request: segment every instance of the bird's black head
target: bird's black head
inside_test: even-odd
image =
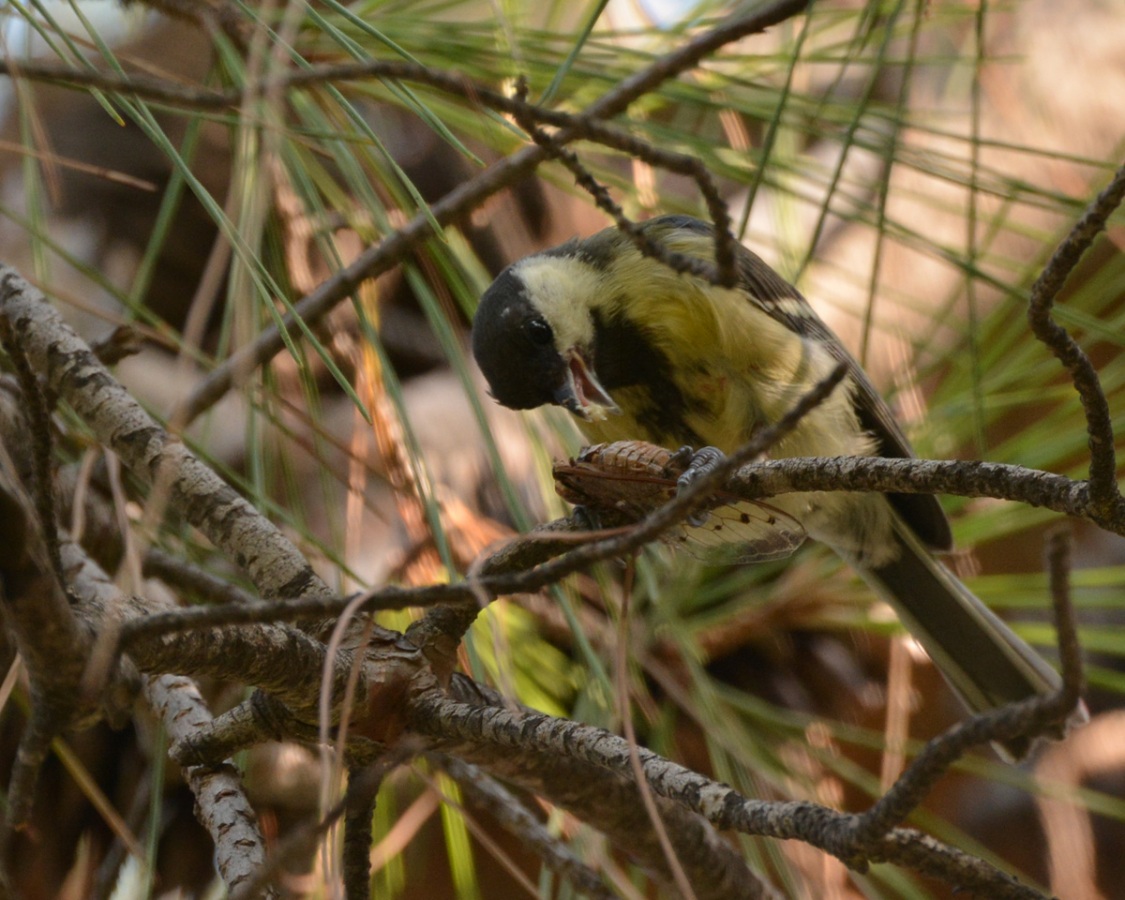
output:
[[[482,296],[473,322],[472,333],[473,353],[489,385],[491,395],[502,405],[515,409],[530,409],[555,401],[558,393],[567,381],[568,371],[566,362],[555,345],[555,337],[551,327],[529,300],[523,283],[510,267],[502,272]]]

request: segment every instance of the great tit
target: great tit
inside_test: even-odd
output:
[[[496,401],[515,410],[557,404],[571,411],[589,441],[644,440],[670,449],[711,446],[730,454],[762,427],[776,421],[842,360],[849,369],[844,383],[769,452],[772,457],[913,456],[911,446],[865,373],[799,292],[748,249],[736,247],[737,286],[726,289],[646,255],[620,230],[612,228],[521,259],[503,271],[483,294],[473,322],[472,350]],[[895,610],[970,709],[980,712],[1059,689],[1058,674],[930,553],[951,548],[951,528],[936,498],[931,495],[819,492],[777,496],[768,501],[797,520],[809,535],[835,549]],[[643,223],[644,236],[668,251],[710,262],[715,259],[713,226],[685,215],[667,215]],[[1013,741],[1007,750],[1017,757],[1027,751],[1027,742]]]

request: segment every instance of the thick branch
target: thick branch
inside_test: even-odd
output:
[[[24,824],[30,814],[40,770],[52,740],[73,723],[82,694],[79,687],[90,642],[81,629],[59,583],[32,504],[13,477],[10,458],[4,453],[7,463],[0,462],[0,617],[24,661],[29,676],[31,708],[27,726],[22,733],[6,794],[6,814],[0,832],[0,866],[5,864],[11,830]]]
[[[215,864],[229,893],[249,881],[265,862],[265,846],[256,815],[243,790],[240,775],[234,764],[228,761],[218,766],[184,768],[184,775],[196,800],[195,815],[210,835],[215,848]],[[148,679],[144,690],[147,700],[160,717],[166,731],[172,740],[180,740],[211,723],[211,715],[195,683],[187,677],[164,675]],[[277,893],[269,888],[264,895],[268,898],[276,897]]]
[[[899,828],[866,846],[857,845],[852,836],[854,818],[808,802],[770,802],[746,798],[731,788],[662,758],[644,748],[636,748],[647,781],[656,794],[704,817],[718,827],[764,837],[800,840],[831,853],[849,865],[863,868],[869,862],[893,861],[996,898],[1042,898],[1038,892],[1021,885],[988,863],[913,831]],[[412,729],[427,736],[442,751],[472,761],[525,783],[539,780],[555,761],[582,761],[628,779],[630,747],[625,740],[600,729],[523,710],[475,706],[450,700],[436,691],[412,697],[410,717]],[[635,793],[629,802],[642,820],[645,816]],[[565,807],[568,801],[552,796],[540,783],[538,789]],[[648,822],[633,826],[651,836]],[[574,791],[575,770],[567,771]]]
[[[583,759],[570,748],[561,753],[557,747],[545,750],[532,741],[518,740],[502,748],[468,735],[446,730],[447,717],[454,708],[505,711],[499,707],[475,707],[449,700],[436,692],[419,696],[411,708],[415,730],[426,735],[434,749],[483,768],[490,773],[538,793],[604,833],[616,847],[671,885],[671,878],[664,852],[656,837],[635,783],[628,775],[604,770]],[[773,890],[748,869],[741,856],[706,823],[680,805],[658,797],[659,810],[674,840],[678,859],[691,880],[699,900],[731,900],[775,897]]]
[[[261,624],[246,628],[209,629],[185,634],[168,635],[136,643],[129,654],[144,671],[155,673],[172,671],[189,673],[195,677],[212,676],[241,681],[259,687],[298,709],[312,710],[317,705],[327,654],[323,644],[294,629],[274,625]],[[334,680],[332,696],[337,701],[343,696],[346,679],[352,663],[352,653],[340,651],[331,669]]]
[[[275,526],[149,416],[38,291],[9,268],[0,276],[0,309],[36,370],[47,378],[48,384],[82,416],[105,446],[111,448],[138,477],[167,492],[170,504],[246,570],[263,596],[271,598],[331,594],[300,553]]]

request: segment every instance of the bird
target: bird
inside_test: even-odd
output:
[[[501,272],[482,295],[472,323],[471,348],[495,401],[517,411],[555,404],[572,412],[583,435],[592,442],[642,441],[668,448],[713,448],[728,455],[792,408],[794,403],[843,362],[847,371],[843,384],[768,451],[771,457],[914,457],[912,447],[870,379],[800,292],[749,249],[734,243],[736,284],[728,288],[666,263],[671,257],[715,264],[715,231],[712,223],[684,215],[662,215],[637,226],[643,242],[661,248],[666,258],[644,252],[635,240],[615,226],[520,259]],[[949,522],[935,495],[820,491],[772,497],[768,502],[798,521],[808,535],[832,548],[891,606],[971,712],[982,712],[1060,690],[1059,674],[934,556],[953,546]],[[1018,738],[1003,745],[1012,759],[1026,755],[1032,742]]]

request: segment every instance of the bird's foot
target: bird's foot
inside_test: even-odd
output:
[[[601,530],[603,526],[597,513],[593,508],[584,504],[573,505],[570,519],[576,529],[580,531],[597,531]]]
[[[706,446],[697,451],[688,445],[678,449],[673,456],[673,464],[684,469],[677,479],[677,492],[681,493],[697,480],[712,471],[725,460],[725,454],[716,447]],[[701,526],[707,522],[710,514],[705,510],[699,510],[687,518],[688,525]]]

